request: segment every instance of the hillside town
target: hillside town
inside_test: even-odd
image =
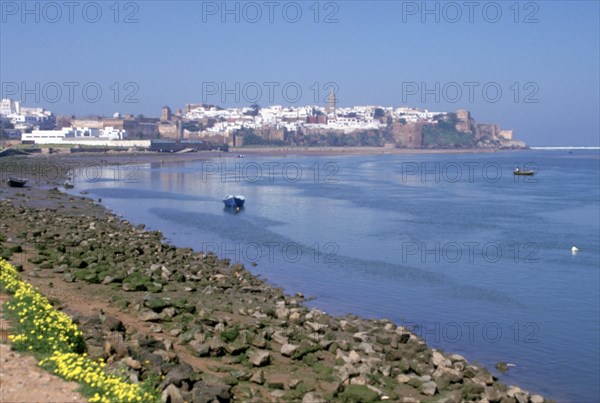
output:
[[[238,108],[223,108],[217,105],[197,104],[187,104],[184,108],[173,111],[167,106],[163,106],[160,118],[115,114],[110,117],[93,116],[83,117],[57,115],[42,108],[29,108],[12,99],[2,99],[0,105],[0,121],[2,125],[2,141],[29,144],[109,146],[122,147],[148,147],[152,141],[169,141],[230,147],[259,146],[373,146],[403,148],[522,148],[527,146],[522,142],[514,140],[512,131],[502,129],[494,124],[481,124],[474,121],[469,111],[437,112],[409,107],[358,106],[338,107],[335,97],[332,93],[327,106],[289,106],[273,105],[265,107],[254,105]]]

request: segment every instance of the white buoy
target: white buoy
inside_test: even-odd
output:
[[[573,246],[571,249],[572,254],[576,254],[579,250],[576,246]]]

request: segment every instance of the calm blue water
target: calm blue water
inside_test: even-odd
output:
[[[431,344],[492,367],[500,360],[515,364],[501,379],[561,401],[591,402],[600,400],[600,294],[600,160],[598,151],[529,151],[468,155],[393,155],[316,157],[308,156],[228,158],[166,166],[146,165],[122,172],[120,178],[136,179],[137,183],[115,179],[115,172],[106,170],[103,181],[81,181],[74,191],[87,190],[107,206],[131,221],[162,231],[172,244],[208,251],[245,263],[249,269],[291,293],[298,291],[317,298],[311,304],[333,314],[354,313],[369,317],[389,318],[411,328]],[[227,193],[245,194],[248,206],[236,215],[224,210],[221,199]],[[515,166],[536,168],[540,173],[532,178],[512,176]],[[570,253],[573,245],[580,249],[579,254]]]

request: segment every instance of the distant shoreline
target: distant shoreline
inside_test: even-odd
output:
[[[461,149],[457,148],[453,149],[415,149],[395,148],[373,147],[257,147],[253,148],[247,147],[234,147],[229,149],[229,153],[240,154],[290,155],[388,155],[386,154],[397,155],[436,154],[465,154],[492,153],[504,151],[515,151],[517,150],[499,149],[485,149],[481,148]]]

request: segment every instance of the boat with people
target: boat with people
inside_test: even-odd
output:
[[[535,172],[534,170],[528,170],[526,169],[522,170],[518,168],[516,168],[513,172],[514,175],[523,176],[532,176],[536,173]]]
[[[9,178],[7,181],[8,185],[11,187],[16,188],[20,188],[25,186],[28,180],[24,179]]]

